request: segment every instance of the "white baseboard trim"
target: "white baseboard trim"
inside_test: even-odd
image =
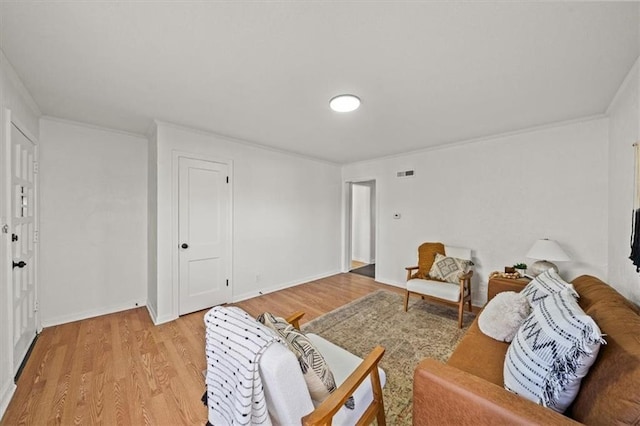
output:
[[[0,419],[2,418],[14,394],[17,387],[14,383],[11,377],[9,377],[9,381],[2,386],[2,390],[0,393]]]
[[[389,279],[381,277],[376,277],[375,281],[376,281],[383,284],[390,285],[396,287],[405,288],[406,286],[406,282],[402,282],[400,283],[394,280]]]
[[[42,319],[42,325],[44,328],[67,323],[90,318],[109,314],[145,306],[147,302],[139,300],[132,300],[120,303],[94,309],[68,314],[46,319]]]
[[[179,317],[174,317],[169,315],[159,316],[158,316],[156,311],[155,308],[148,304],[146,306],[152,321],[156,326],[165,323],[172,321],[178,318]]]
[[[312,281],[328,277],[341,273],[337,270],[315,276],[308,277],[300,280],[291,281],[286,283],[247,292],[238,295],[234,295],[232,298],[233,303],[239,302],[248,299],[280,290],[287,288],[292,287]]]

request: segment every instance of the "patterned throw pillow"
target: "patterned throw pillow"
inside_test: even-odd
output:
[[[526,297],[532,307],[536,305],[545,298],[550,295],[568,289],[575,298],[580,297],[575,291],[572,284],[565,282],[554,269],[549,269],[536,277],[535,279],[528,283],[526,287],[522,290],[522,294]]]
[[[257,317],[257,320],[278,333],[284,340],[289,348],[297,357],[299,363],[312,400],[319,403],[325,400],[331,392],[335,391],[336,387],[334,376],[321,353],[303,333],[296,329],[282,318],[276,317],[270,313],[266,312]],[[354,400],[351,396],[345,403],[346,408],[354,409]]]
[[[504,387],[508,390],[532,401],[562,413],[572,402],[578,393],[581,381],[595,360],[599,351],[600,345],[605,343],[599,328],[592,318],[585,314],[579,306],[570,290],[566,289],[561,292],[547,296],[535,306],[532,313],[524,322],[518,331],[506,354],[504,366]]]
[[[461,259],[445,256],[437,253],[432,266],[429,272],[429,276],[435,279],[451,283],[459,283],[460,276],[467,272],[469,267],[473,263],[469,260]]]

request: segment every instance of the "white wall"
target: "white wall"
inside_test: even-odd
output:
[[[0,51],[0,165],[0,227],[6,223],[9,215],[7,201],[7,180],[5,174],[8,169],[6,152],[9,130],[7,126],[9,119],[16,121],[35,138],[39,138],[39,121],[40,111],[1,50]],[[11,303],[12,297],[10,291],[10,272],[9,265],[11,261],[8,248],[10,245],[9,234],[0,233],[0,419],[3,414],[15,389],[13,381],[13,319]],[[9,112],[10,118],[5,113],[6,108]]]
[[[172,159],[174,150],[233,162],[232,190],[233,202],[233,268],[231,282],[234,301],[337,273],[340,268],[341,191],[339,166],[262,148],[210,134],[158,122],[157,133],[157,308],[154,319],[156,323],[168,321],[177,317],[177,284],[173,262],[176,218],[172,214],[172,206],[175,200],[172,188]]]
[[[629,259],[630,250],[631,221],[633,206],[634,170],[634,151],[632,144],[640,141],[640,58],[629,73],[614,99],[608,111],[609,117],[609,195],[608,199],[609,211],[608,278],[611,285],[615,287],[628,298],[640,304],[640,275],[635,271],[635,267]]]
[[[366,263],[370,263],[372,259],[372,243],[373,241],[371,229],[371,195],[372,189],[369,185],[354,184],[352,187],[352,260],[354,260]]]
[[[473,302],[481,306],[486,300],[486,285],[489,273],[522,261],[530,263],[524,256],[536,239],[547,237],[558,241],[573,260],[559,265],[562,275],[570,280],[583,272],[606,278],[607,266],[607,149],[608,121],[604,118],[535,130],[438,149],[348,165],[343,168],[343,181],[376,178],[378,205],[377,280],[402,287],[405,279],[404,267],[415,264],[419,244],[425,241],[441,241],[448,245],[468,247],[473,250],[475,269]],[[415,170],[414,178],[396,178],[396,171]],[[402,219],[394,220],[393,213],[401,213]]]
[[[41,184],[41,226],[40,299],[43,325],[47,326],[109,313],[145,304],[147,296],[147,140],[141,137],[52,119],[41,119],[41,134],[40,180]]]

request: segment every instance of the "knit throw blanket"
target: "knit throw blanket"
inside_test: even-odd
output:
[[[206,375],[207,395],[207,404],[209,408],[209,423],[213,425],[271,425],[264,394],[261,378],[259,374],[259,362],[262,355],[271,344],[282,341],[269,330],[241,309],[233,307],[215,307],[205,314],[207,371]]]

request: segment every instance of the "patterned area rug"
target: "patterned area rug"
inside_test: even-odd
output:
[[[413,372],[418,362],[424,358],[429,357],[444,361],[448,359],[475,316],[465,312],[463,330],[457,328],[457,309],[424,301],[416,297],[410,299],[408,312],[403,312],[403,295],[384,290],[379,290],[326,314],[302,326],[303,331],[317,334],[363,358],[378,344],[387,348],[379,366],[386,372],[387,380],[383,391],[387,424],[392,425],[411,425],[412,415],[412,394]]]

